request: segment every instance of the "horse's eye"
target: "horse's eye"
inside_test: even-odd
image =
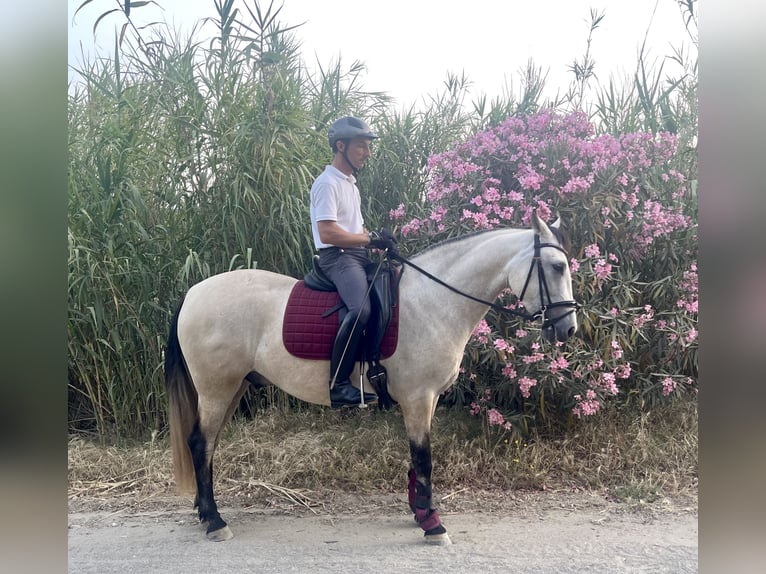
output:
[[[565,272],[566,266],[564,263],[556,263],[552,265],[552,266],[555,272],[562,274]]]

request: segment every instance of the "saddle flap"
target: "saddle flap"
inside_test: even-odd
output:
[[[393,264],[387,259],[379,270],[376,264],[369,265],[367,269],[368,277],[372,282],[371,295],[374,301],[372,308],[373,313],[367,328],[368,336],[366,340],[366,356],[372,360],[378,360],[383,348],[390,346],[391,341],[386,341],[386,337],[390,334],[389,327],[394,316],[398,315],[397,298],[398,284],[401,272],[401,267]],[[393,341],[394,349],[397,342]]]

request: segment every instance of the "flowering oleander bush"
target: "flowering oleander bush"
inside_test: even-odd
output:
[[[597,413],[608,400],[648,406],[683,392],[696,392],[697,364],[697,337],[696,200],[693,167],[674,135],[667,133],[599,134],[581,111],[564,115],[548,110],[524,117],[511,117],[495,127],[481,131],[446,152],[429,157],[426,200],[414,207],[401,205],[389,215],[398,224],[408,250],[415,251],[435,241],[476,230],[507,226],[527,226],[533,210],[550,223],[559,213],[572,241],[571,266],[575,296],[584,306],[579,313],[580,331],[565,344],[544,342],[539,336],[539,325],[509,321],[492,312],[477,327],[467,349],[461,376],[446,401],[465,402],[474,414],[486,416],[489,424],[502,429],[525,428],[531,418],[544,418],[556,414],[579,418]],[[500,297],[507,304],[513,304],[513,294]]]

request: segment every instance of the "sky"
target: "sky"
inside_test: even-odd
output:
[[[502,95],[509,85],[515,94],[519,88],[519,73],[530,59],[548,75],[546,95],[565,92],[574,77],[568,68],[585,53],[592,8],[605,16],[594,33],[591,48],[599,82],[606,83],[611,75],[620,80],[635,70],[638,50],[646,36],[648,60],[658,65],[677,48],[696,51],[687,32],[677,0],[457,0],[388,0],[384,2],[365,2],[358,0],[283,0],[279,20],[285,25],[303,24],[295,32],[302,45],[302,56],[309,69],[316,69],[317,61],[325,67],[340,56],[346,66],[359,59],[367,65],[362,84],[366,90],[388,92],[399,106],[407,107],[441,91],[448,73],[465,74],[472,83],[470,99],[484,93],[490,98]],[[93,0],[72,17],[84,0],[69,0],[68,55],[70,67],[79,65],[83,55],[112,54],[115,34],[125,21],[119,13],[105,17],[99,25],[94,39],[92,28],[99,15],[116,7],[116,0]],[[160,20],[186,34],[206,16],[216,16],[214,0],[156,0],[163,10],[152,4],[133,9],[132,16],[137,25]],[[235,5],[246,15],[245,4],[253,8],[255,0],[236,0]],[[201,27],[198,38],[209,37],[214,31],[212,24]],[[664,71],[672,73],[674,64],[668,61]],[[268,6],[268,0],[261,0],[262,10]],[[70,81],[77,76],[70,69]]]

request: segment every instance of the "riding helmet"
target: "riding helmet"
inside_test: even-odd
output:
[[[348,116],[336,120],[330,127],[328,133],[329,144],[332,150],[335,151],[335,143],[340,140],[349,139],[359,137],[369,139],[377,139],[378,137],[364,121],[354,117]]]

